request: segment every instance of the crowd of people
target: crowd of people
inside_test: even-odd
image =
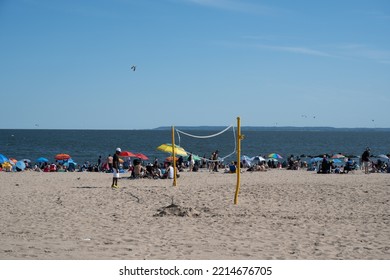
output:
[[[96,162],[91,162],[87,161],[80,165],[78,165],[72,161],[62,160],[50,163],[46,162],[34,164],[30,162],[25,161],[25,170],[31,170],[41,172],[84,172],[129,173],[129,178],[152,178],[156,179],[173,178],[173,165],[171,161],[166,160],[160,163],[156,157],[153,162],[146,163],[138,158],[124,157],[120,157],[120,147],[116,152],[103,160],[101,155]],[[337,173],[348,173],[355,170],[362,169],[365,173],[382,172],[390,172],[389,160],[383,159],[372,160],[369,147],[367,148],[360,157],[355,159],[349,158],[344,158],[335,160],[331,157],[327,155],[323,155],[322,159],[318,158],[307,160],[302,160],[302,157],[290,155],[287,160],[265,159],[258,155],[259,160],[251,162],[244,160],[240,161],[241,170],[252,172],[253,171],[266,171],[272,169],[282,169],[295,170],[304,169],[322,174]],[[232,161],[226,164],[218,157],[219,151],[215,150],[208,158],[205,154],[202,158],[195,160],[191,152],[187,157],[179,156],[176,161],[176,172],[180,177],[179,173],[185,171],[192,172],[196,172],[200,170],[207,170],[211,172],[218,172],[222,170],[226,173],[235,173],[237,169],[237,161]],[[0,171],[21,171],[17,167],[7,162],[0,165]]]

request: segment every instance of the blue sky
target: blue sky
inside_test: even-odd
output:
[[[390,103],[390,1],[384,0],[271,1],[251,0],[28,0],[1,0],[0,5],[0,95],[2,115],[0,128],[121,129],[144,129],[174,125],[228,125],[236,123],[236,117],[240,115],[242,125],[263,126],[390,127],[389,115]],[[136,64],[136,72],[129,68]]]

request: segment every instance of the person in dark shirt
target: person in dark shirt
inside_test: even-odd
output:
[[[365,151],[363,153],[361,157],[362,163],[364,170],[365,174],[369,174],[369,168],[370,158],[369,160],[370,154],[370,149],[368,146]]]
[[[214,162],[214,164],[213,171],[218,172],[218,166],[219,162],[218,161],[218,156],[219,152],[217,149],[213,154],[212,159]]]
[[[115,153],[113,157],[113,177],[112,188],[118,188],[119,170],[119,154],[121,153],[121,149],[119,148],[117,148]]]

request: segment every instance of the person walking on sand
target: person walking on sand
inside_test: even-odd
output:
[[[368,146],[365,151],[363,153],[361,157],[362,163],[364,170],[365,174],[369,174],[369,168],[370,158],[369,160],[370,154],[370,149]]]
[[[118,188],[119,170],[119,155],[121,152],[121,148],[117,148],[115,153],[113,157],[112,167],[113,173],[113,177],[112,188]]]

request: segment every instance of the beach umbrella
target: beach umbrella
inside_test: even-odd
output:
[[[2,154],[0,154],[0,164],[7,162],[9,162],[9,159]]]
[[[39,158],[34,161],[37,163],[49,162],[50,161],[46,158],[42,157]]]
[[[336,154],[331,157],[332,159],[336,159],[345,158],[345,156],[341,154]]]
[[[316,158],[311,158],[309,161],[309,163],[315,163],[323,160],[323,158],[319,157],[314,157]]]
[[[71,158],[67,160],[67,161],[62,164],[65,166],[70,166],[68,165],[73,164],[75,166],[78,164],[72,160],[74,159]]]
[[[192,154],[192,157],[194,161],[200,161],[201,159],[198,155]],[[185,158],[185,160],[188,160],[189,156],[188,154]]]
[[[241,158],[241,160],[250,161],[251,161],[255,158],[251,158],[245,155],[242,155]]]
[[[16,168],[21,169],[19,170],[24,170],[26,167],[25,163],[22,161],[17,161],[15,164]]]
[[[71,158],[71,156],[67,154],[61,153],[62,154],[57,154],[55,157],[56,160],[67,160]]]
[[[171,156],[164,159],[166,160],[164,161],[168,162],[172,162],[173,161],[173,157]],[[175,158],[176,162],[178,159],[176,156]]]
[[[157,150],[169,153],[172,153],[172,144],[168,143],[164,144],[163,144],[157,147]],[[175,154],[185,156],[187,155],[187,152],[182,147],[175,145]]]
[[[256,156],[252,159],[256,160],[261,161],[266,161],[266,159],[260,156]]]
[[[137,153],[133,156],[136,157],[142,160],[148,160],[149,158],[145,155],[141,153]]]
[[[132,153],[128,151],[123,151],[119,153],[119,156],[124,157],[135,157],[135,154]]]
[[[268,158],[277,159],[282,159],[282,155],[281,157],[280,155],[276,153],[272,153],[268,155]]]
[[[378,154],[377,158],[388,160],[389,160],[389,157],[383,154],[379,155]]]

